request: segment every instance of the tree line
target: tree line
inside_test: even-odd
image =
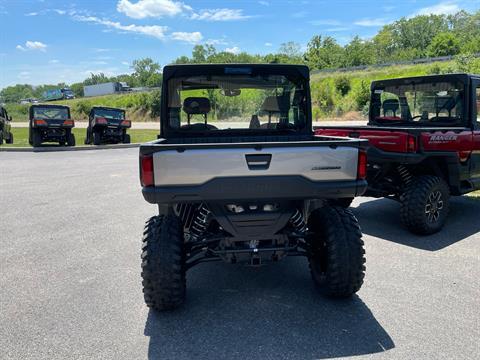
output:
[[[383,26],[373,38],[366,39],[356,36],[348,43],[342,46],[332,36],[314,35],[303,52],[300,44],[293,42],[283,43],[276,52],[263,55],[244,52],[235,53],[219,50],[211,44],[195,45],[190,56],[181,56],[174,60],[174,64],[218,63],[288,63],[307,64],[312,70],[321,69],[332,69],[355,66],[369,65],[431,57],[480,53],[480,11],[472,13],[461,11],[453,15],[421,15],[409,18],[402,18],[390,24]],[[160,64],[149,58],[135,60],[132,64],[132,73],[109,77],[102,73],[92,74],[82,82],[71,84],[70,87],[78,98],[83,96],[83,86],[112,81],[126,82],[130,87],[160,87],[162,78]],[[23,84],[7,87],[0,91],[0,98],[5,102],[16,102],[24,98],[40,98],[44,90],[67,86],[62,83],[55,85],[34,86]]]

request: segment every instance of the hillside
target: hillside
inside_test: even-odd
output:
[[[332,72],[314,72],[311,79],[312,99],[312,104],[314,120],[338,118],[343,120],[360,119],[365,116],[369,98],[370,82],[374,80],[397,77],[405,77],[444,73],[463,72],[480,73],[480,58],[462,56],[453,61],[426,64],[402,65],[383,67],[373,67],[359,71],[344,72],[340,71]],[[109,95],[105,96],[52,102],[67,105],[71,107],[73,119],[81,120],[86,118],[91,107],[95,105],[102,105],[126,109],[128,118],[134,121],[154,121],[157,116],[160,102],[160,92],[133,93],[120,95]],[[26,121],[28,117],[28,105],[7,104],[7,109],[16,121]]]

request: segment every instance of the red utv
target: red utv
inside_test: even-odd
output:
[[[402,221],[408,229],[414,233],[425,235],[439,231],[445,223],[449,209],[449,197],[462,195],[480,188],[480,75],[450,74],[395,79],[376,81],[372,83],[368,126],[342,127],[322,127],[316,129],[316,134],[332,136],[345,136],[368,139],[370,143],[368,154],[368,180],[369,186],[365,196],[393,198],[401,203],[400,217]]]

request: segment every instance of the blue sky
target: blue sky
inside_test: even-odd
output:
[[[164,65],[181,55],[190,55],[194,44],[212,43],[219,49],[233,52],[244,51],[263,54],[277,50],[282,42],[294,41],[305,47],[313,35],[318,34],[333,36],[343,45],[356,34],[366,38],[373,36],[380,27],[399,18],[428,13],[444,14],[453,13],[462,9],[470,11],[480,8],[480,0],[444,1],[417,0],[391,1],[344,0],[334,1],[245,0],[241,1],[193,0],[78,0],[73,2],[53,0],[0,0],[0,88],[17,83],[39,84],[64,82],[71,83],[83,80],[92,72],[114,75],[131,72],[130,64],[135,59],[150,57]]]

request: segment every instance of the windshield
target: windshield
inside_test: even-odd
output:
[[[289,130],[298,130],[306,128],[306,85],[304,80],[294,80],[282,75],[263,75],[259,76],[245,75],[212,75],[208,76],[179,77],[168,81],[168,126],[172,129],[184,132],[219,130]]]
[[[124,120],[125,118],[125,112],[121,110],[105,109],[95,109],[94,112],[94,116],[97,117],[101,117],[118,120]]]
[[[426,126],[449,125],[463,125],[464,99],[464,87],[462,83],[446,82],[431,82],[433,83],[411,84],[396,84],[383,87],[374,88],[373,90],[370,120],[375,123],[383,125],[396,124]]]
[[[68,109],[64,108],[43,107],[35,107],[33,110],[33,117],[36,119],[52,119],[65,120],[69,119],[69,116]]]

